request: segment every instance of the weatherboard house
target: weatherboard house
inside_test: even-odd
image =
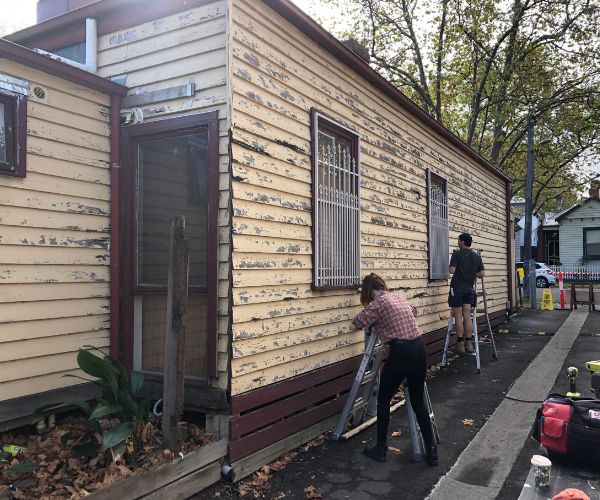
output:
[[[173,0],[168,2],[132,0],[39,0],[37,25],[0,40],[0,124],[4,123],[0,154],[0,414],[3,427],[23,421],[42,403],[82,399],[91,387],[63,374],[77,374],[76,351],[86,344],[108,349],[134,369],[146,372],[146,391],[158,394],[161,389],[170,219],[184,214],[190,246],[189,304],[186,318],[186,406],[206,414],[208,424],[229,440],[227,459],[242,476],[331,427],[340,411],[363,349],[363,333],[347,331],[347,322],[360,310],[358,288],[363,274],[375,271],[417,308],[432,364],[440,360],[447,319],[448,259],[459,233],[469,231],[484,255],[491,322],[501,322],[511,301],[511,245],[508,179],[287,0]]]

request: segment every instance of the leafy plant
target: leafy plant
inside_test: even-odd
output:
[[[95,379],[89,379],[70,374],[64,376],[79,378],[98,385],[101,391],[101,396],[94,408],[88,402],[80,402],[76,404],[88,418],[86,424],[93,430],[102,434],[102,442],[101,451],[110,450],[115,461],[125,453],[128,439],[132,438],[134,457],[138,455],[141,445],[141,434],[148,417],[152,401],[139,398],[139,392],[143,384],[144,378],[143,373],[129,371],[122,362],[106,354],[92,346],[85,346],[78,351],[77,362],[81,370]],[[119,423],[103,431],[100,426],[99,418],[112,417],[119,419]],[[74,451],[80,456],[94,456],[89,444],[78,445],[79,449]],[[92,350],[96,351],[103,356],[95,355]]]
[[[40,467],[35,461],[30,461],[32,462],[20,463],[15,465],[7,469],[6,468],[6,472],[17,474],[22,474],[35,471]]]

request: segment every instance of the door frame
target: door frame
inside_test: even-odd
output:
[[[134,338],[134,307],[136,251],[137,181],[137,165],[133,162],[136,158],[134,148],[138,141],[192,134],[200,128],[208,127],[208,149],[207,188],[208,216],[207,274],[208,316],[207,349],[207,378],[214,378],[218,377],[217,364],[217,319],[218,297],[218,224],[219,202],[219,141],[218,110],[122,127],[122,194],[121,198],[122,242],[121,253],[122,257],[121,280],[122,324],[120,346],[125,364],[132,370],[133,364]]]

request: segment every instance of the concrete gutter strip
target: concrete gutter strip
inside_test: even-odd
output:
[[[455,498],[470,500],[493,499],[498,495],[530,432],[536,410],[552,388],[565,360],[587,317],[587,312],[577,310],[570,313],[562,326],[519,378],[500,405],[460,456],[455,464],[437,483],[427,498],[433,500]],[[439,453],[443,453],[443,437]]]

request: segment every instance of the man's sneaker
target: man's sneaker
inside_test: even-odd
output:
[[[464,343],[462,339],[458,340],[453,350],[456,354],[465,354],[465,347]]]
[[[473,344],[471,339],[467,339],[465,342],[465,348],[466,353],[473,353],[474,351],[474,349]]]
[[[377,461],[382,462],[386,462],[386,446],[380,445],[376,445],[372,447],[364,447],[363,454]]]

